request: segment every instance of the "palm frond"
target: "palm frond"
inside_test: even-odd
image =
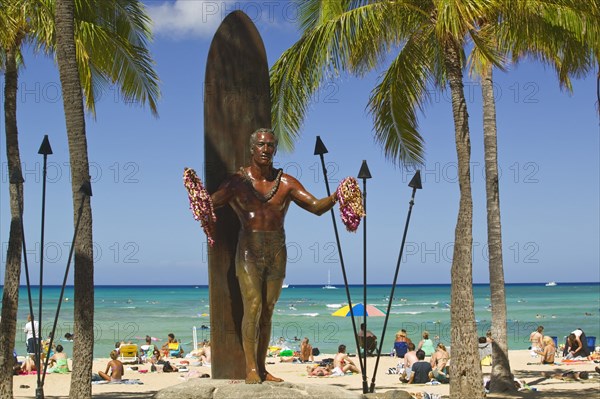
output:
[[[394,162],[399,161],[406,166],[414,166],[424,163],[423,139],[418,130],[417,110],[423,111],[425,104],[429,99],[428,85],[432,86],[436,84],[432,79],[435,75],[434,70],[436,55],[439,51],[434,32],[434,26],[430,25],[411,36],[383,76],[380,82],[372,92],[369,102],[369,110],[374,118],[375,139],[382,145],[386,157]]]
[[[316,25],[305,31],[300,40],[282,54],[271,69],[271,89],[273,126],[283,148],[292,149],[308,107],[309,100],[325,78],[338,76],[344,72],[359,75],[375,68],[392,45],[399,43],[401,37],[418,26],[419,20],[423,21],[425,13],[415,13],[413,6],[409,7],[401,2],[370,2],[357,8],[349,10]],[[410,13],[419,15],[406,19],[409,23],[399,24],[398,17]],[[398,29],[389,29],[393,25]]]

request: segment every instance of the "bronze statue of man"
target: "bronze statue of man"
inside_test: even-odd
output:
[[[316,215],[321,215],[331,209],[337,201],[337,193],[321,199],[316,198],[304,188],[298,180],[279,169],[273,169],[273,158],[277,150],[277,139],[270,129],[258,129],[250,136],[251,161],[249,166],[240,168],[239,172],[226,179],[211,197],[215,208],[229,204],[237,215],[241,223],[236,258],[236,273],[240,286],[243,304],[242,333],[242,341],[246,365],[246,383],[251,384],[266,381],[283,382],[266,371],[265,362],[269,344],[273,311],[280,294],[285,276],[287,255],[285,242],[284,221],[286,213],[292,201],[304,209]]]

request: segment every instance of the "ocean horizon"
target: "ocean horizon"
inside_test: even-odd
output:
[[[95,284],[94,287],[193,287],[208,288],[209,284]],[[406,287],[413,286],[446,286],[450,287],[452,283],[409,283],[405,284],[397,283],[395,287],[402,286]],[[553,281],[558,285],[600,285],[600,281],[572,282],[565,282],[556,280],[558,281]],[[519,282],[505,283],[505,286],[544,285],[548,283],[548,281],[542,282]],[[308,284],[304,283],[300,284],[289,283],[289,288],[296,287],[323,287],[323,283],[315,284]],[[367,284],[367,287],[391,287],[393,284],[374,283],[376,284]],[[44,284],[44,288],[48,287],[51,288],[62,287],[58,284]],[[489,286],[489,283],[473,283],[473,286]],[[332,283],[335,287],[340,289],[345,288],[343,284]],[[363,287],[363,284],[349,284],[349,287]],[[19,288],[26,288],[26,284],[21,284]],[[65,286],[68,288],[73,288],[74,286],[70,284]],[[30,287],[39,287],[39,285],[31,284]],[[0,288],[4,288],[1,283]]]
[[[192,349],[194,328],[197,340],[210,339],[210,311],[208,285],[95,285],[94,328],[95,332],[94,357],[106,357],[119,341],[131,342],[141,344],[146,334],[154,337],[158,346],[165,341],[168,333],[172,332],[180,339],[186,352]],[[589,336],[600,337],[600,282],[563,282],[557,281],[555,286],[546,286],[547,282],[533,283],[506,283],[506,293],[509,349],[525,349],[529,347],[528,335],[540,325],[545,327],[544,334],[557,337],[559,342],[564,342],[564,337],[578,326]],[[336,289],[322,289],[323,284],[290,284],[281,293],[273,319],[272,340],[277,342],[282,336],[289,348],[294,349],[299,346],[298,338],[308,337],[313,345],[325,353],[335,353],[339,344],[345,344],[355,352],[351,318],[336,317],[331,314],[348,302],[344,285],[336,285]],[[367,327],[380,338],[384,335],[382,353],[390,353],[397,329],[405,328],[413,342],[418,343],[424,330],[428,330],[433,340],[450,346],[450,284],[396,284],[394,297],[390,307],[391,284],[373,284],[367,286],[367,303],[386,313],[389,305],[390,311],[386,331],[383,335],[384,317],[367,317]],[[475,283],[473,289],[478,336],[484,335],[491,326],[491,312],[489,284]],[[71,356],[73,344],[63,338],[65,333],[73,331],[73,286],[66,286],[55,336]],[[42,332],[45,337],[51,331],[62,286],[43,286]],[[29,310],[27,286],[20,286],[17,327],[16,350],[20,355],[25,349],[23,328]],[[363,284],[353,284],[348,287],[353,305],[363,301]],[[38,316],[38,287],[32,285],[31,290],[34,313]],[[355,319],[358,325],[363,319],[359,317]]]

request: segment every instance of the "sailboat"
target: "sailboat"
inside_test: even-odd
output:
[[[322,289],[338,289],[338,288],[332,285],[331,286],[330,275],[330,269],[328,272],[328,281],[327,285],[323,286]]]

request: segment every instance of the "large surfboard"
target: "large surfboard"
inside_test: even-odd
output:
[[[214,35],[207,58],[204,93],[205,177],[206,187],[210,193],[214,192],[226,177],[236,172],[240,167],[248,164],[250,159],[249,142],[250,134],[259,127],[271,127],[269,76],[267,58],[263,42],[256,28],[248,16],[240,11],[234,11],[225,18]],[[235,273],[235,253],[239,228],[239,221],[231,208],[227,206],[218,210],[216,214],[218,219],[214,238],[216,243],[208,252],[208,265],[212,359],[211,374],[214,379],[244,379],[246,375],[241,330],[243,308],[239,286]]]

